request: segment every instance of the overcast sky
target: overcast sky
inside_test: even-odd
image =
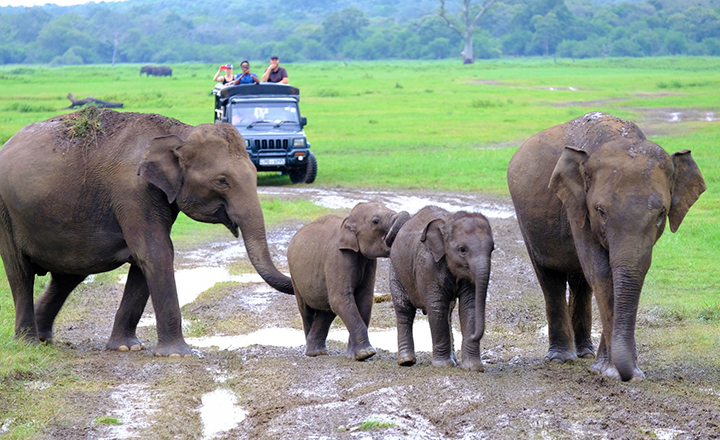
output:
[[[79,4],[92,2],[99,3],[99,0],[0,0],[0,6],[31,6],[42,5],[50,3],[62,6],[74,5]],[[124,1],[122,0],[103,0],[106,1]]]

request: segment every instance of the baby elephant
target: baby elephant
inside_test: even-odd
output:
[[[417,308],[428,315],[433,345],[432,365],[453,367],[457,365],[453,347],[451,324],[451,311],[459,298],[459,314],[463,338],[461,367],[466,370],[484,371],[481,359],[479,342],[485,331],[485,304],[494,242],[489,222],[482,214],[463,212],[451,213],[439,207],[429,206],[424,208],[407,221],[397,236],[391,251],[391,263],[390,288],[397,319],[398,343],[398,365],[409,366],[416,364],[412,327]]]
[[[391,245],[401,225],[411,217],[405,211],[397,213],[378,203],[358,203],[348,217],[328,216],[319,219],[299,229],[288,245],[287,257],[293,285],[306,337],[306,356],[328,355],[326,340],[330,326],[336,316],[340,317],[350,333],[347,355],[360,361],[372,357],[376,352],[369,342],[368,329],[373,301],[377,258],[389,258]]]

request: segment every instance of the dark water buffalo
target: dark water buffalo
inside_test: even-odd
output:
[[[148,76],[152,75],[153,76],[172,76],[172,68],[165,66],[155,66],[147,65],[142,67],[140,71],[141,76],[144,72]]]

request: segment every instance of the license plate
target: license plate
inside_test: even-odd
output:
[[[285,165],[285,159],[283,158],[269,158],[265,159],[260,159],[258,163],[262,166],[281,166]]]

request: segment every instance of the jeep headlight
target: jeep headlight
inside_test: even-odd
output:
[[[305,139],[301,138],[297,138],[293,140],[293,146],[296,147],[304,147],[305,145]]]
[[[244,139],[245,144],[246,148],[249,148],[250,146],[250,141],[248,139]]]

